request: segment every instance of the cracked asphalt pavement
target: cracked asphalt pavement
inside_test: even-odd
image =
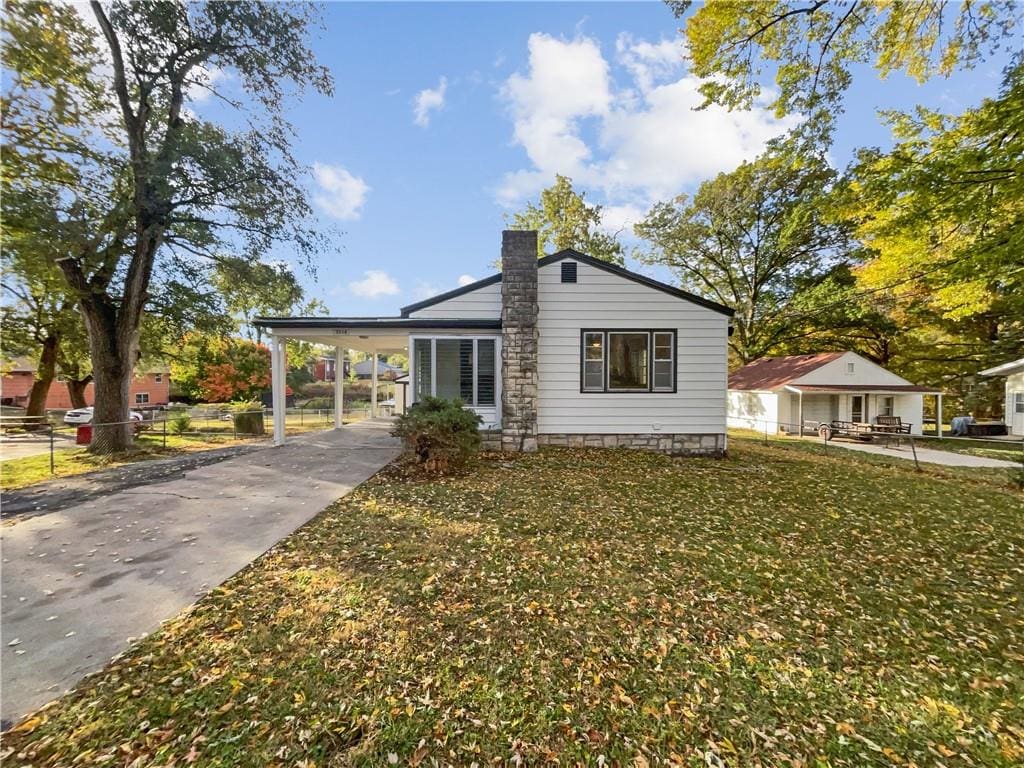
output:
[[[73,487],[56,487],[34,494],[20,513],[9,517],[10,494],[3,494],[5,521],[0,533],[2,548],[2,594],[0,598],[0,681],[3,693],[0,709],[4,729],[69,689],[165,621],[179,613],[387,464],[398,454],[398,442],[389,435],[390,423],[367,421],[332,431],[299,436],[281,447],[252,447],[206,466],[136,467],[117,471],[134,477],[81,478]]]

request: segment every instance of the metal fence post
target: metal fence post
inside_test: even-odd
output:
[[[51,475],[55,474],[54,449],[55,449],[54,442],[54,429],[51,423],[49,426],[50,462],[50,469]]]
[[[163,422],[163,447],[166,448],[167,432],[167,420],[166,413]]]

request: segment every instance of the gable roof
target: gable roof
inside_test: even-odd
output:
[[[979,372],[981,376],[1006,376],[1015,372],[1019,369],[1024,369],[1024,358],[1008,362]]]
[[[823,353],[777,357],[764,357],[750,363],[731,374],[728,383],[728,389],[761,391],[775,389],[803,376],[842,356],[843,352]]]
[[[707,308],[730,317],[735,313],[733,309],[630,270],[595,258],[572,249],[565,249],[556,253],[542,257],[538,261],[539,268],[570,258],[580,262],[666,293],[673,296]],[[502,278],[501,272],[488,277],[428,299],[401,308],[401,317],[407,317],[411,313],[499,282]]]

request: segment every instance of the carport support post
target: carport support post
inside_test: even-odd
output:
[[[344,377],[344,368],[345,350],[338,345],[335,350],[335,401],[334,414],[335,428],[341,428],[343,425],[343,399]]]
[[[937,393],[936,398],[936,436],[941,438],[942,434],[942,393]]]
[[[804,414],[803,407],[803,393],[801,389],[798,393],[798,435],[802,437],[803,435]]]
[[[378,392],[378,353],[375,345],[372,352],[373,363],[371,371],[371,419],[377,416]]]
[[[271,375],[272,397],[273,433],[273,444],[278,447],[284,443],[286,397],[285,384],[285,350],[284,339],[275,335],[271,340]]]

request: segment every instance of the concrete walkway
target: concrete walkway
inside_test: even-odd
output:
[[[1009,469],[1020,468],[1020,464],[1007,461],[952,452],[924,447],[928,444],[925,440],[916,440],[915,445],[918,460],[922,462],[954,467],[995,468],[1005,468]],[[914,461],[914,453],[905,439],[898,448],[894,440],[888,448],[882,443],[869,443],[840,439],[835,439],[828,443],[829,447],[839,447],[851,450]],[[821,444],[821,438],[805,438]]]
[[[77,684],[84,675],[98,670],[137,639],[180,612],[383,467],[398,454],[397,441],[388,434],[391,423],[367,421],[336,430],[294,437],[282,448],[267,447],[149,485],[124,490],[52,512],[10,521],[2,528],[2,595],[0,599],[2,701],[1,712],[4,728]]]

